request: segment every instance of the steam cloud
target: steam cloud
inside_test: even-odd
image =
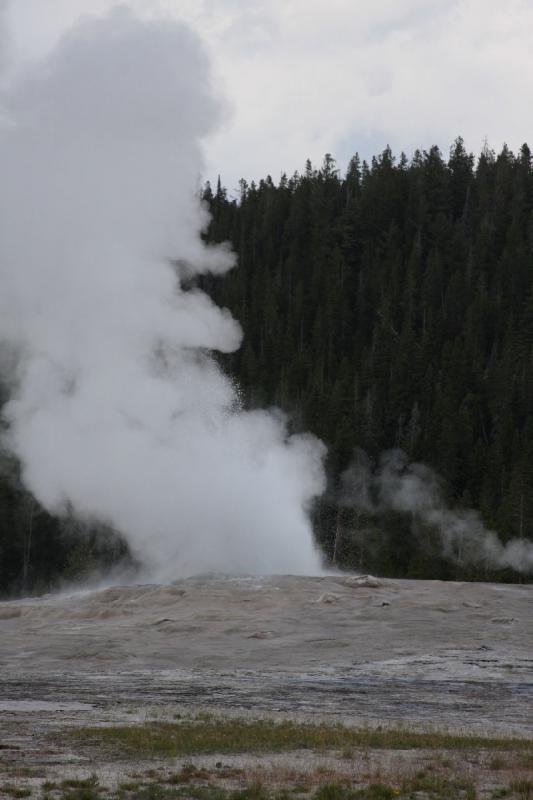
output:
[[[533,543],[517,538],[503,544],[496,533],[485,528],[477,511],[451,509],[446,502],[442,489],[442,481],[432,469],[420,463],[410,463],[405,453],[400,450],[392,450],[382,454],[378,467],[373,470],[370,458],[360,449],[352,464],[342,477],[342,504],[346,507],[354,507],[373,515],[389,511],[408,512],[439,534],[445,556],[460,563],[469,564],[483,563],[490,568],[512,568],[523,573],[533,572]]]
[[[167,21],[142,22],[123,9],[102,20],[87,21],[66,35],[48,58],[28,69],[3,92],[0,137],[0,338],[15,360],[12,395],[3,413],[8,426],[3,443],[22,461],[24,483],[47,509],[60,514],[70,508],[83,518],[107,521],[126,536],[134,554],[162,579],[209,569],[229,571],[319,573],[321,563],[313,544],[307,510],[312,498],[324,489],[323,445],[312,436],[288,436],[285,418],[277,412],[241,410],[235,386],[220,372],[208,350],[231,351],[240,346],[240,326],[199,291],[184,291],[179,278],[209,271],[222,274],[233,265],[233,255],[224,247],[205,247],[200,237],[208,219],[194,191],[202,165],[201,141],[216,125],[224,111],[213,95],[208,66],[200,44],[187,27]]]

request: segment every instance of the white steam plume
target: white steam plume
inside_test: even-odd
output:
[[[234,262],[227,247],[206,247],[199,238],[208,218],[194,191],[202,165],[201,140],[216,124],[222,112],[212,93],[207,62],[198,41],[185,26],[165,21],[141,22],[126,11],[116,11],[104,20],[85,22],[66,36],[48,58],[25,72],[2,98],[9,120],[0,133],[0,336],[18,355],[11,399],[3,413],[9,427],[5,443],[21,460],[25,484],[46,508],[57,513],[73,509],[79,516],[106,521],[125,535],[134,554],[164,579],[204,570],[315,573],[321,570],[306,511],[313,497],[324,489],[323,445],[311,436],[288,436],[284,418],[276,412],[239,410],[237,392],[206,351],[233,351],[242,338],[238,324],[200,292],[182,290],[178,273],[225,272]]]
[[[400,450],[391,450],[382,455],[377,469],[373,469],[370,459],[359,449],[353,463],[343,475],[342,480],[343,487],[341,501],[345,507],[355,507],[374,515],[389,511],[406,512],[412,514],[425,525],[429,526],[439,534],[445,556],[455,561],[466,564],[484,563],[488,568],[510,568],[523,573],[533,573],[533,542],[517,538],[503,544],[495,532],[485,528],[478,513],[473,510],[450,509],[446,502],[442,489],[442,481],[432,469],[422,463],[410,463],[405,453]]]

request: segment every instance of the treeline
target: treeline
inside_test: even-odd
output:
[[[386,573],[432,577],[517,577],[491,574],[483,566],[467,567],[444,558],[436,537],[405,516],[391,514],[372,520],[336,507],[340,477],[359,447],[376,459],[382,451],[399,446],[413,459],[430,465],[442,475],[450,504],[478,509],[486,525],[496,530],[504,542],[514,537],[533,538],[533,177],[531,152],[525,144],[516,156],[505,146],[498,155],[486,147],[476,159],[458,138],[445,159],[438,147],[395,159],[389,147],[369,164],[354,156],[344,177],[329,154],[318,170],[308,161],[304,173],[282,178],[276,185],[269,176],[257,184],[240,181],[240,198],[231,200],[222,185],[205,187],[204,198],[213,216],[206,238],[213,242],[230,240],[238,256],[238,267],[222,279],[207,277],[202,285],[240,320],[244,331],[244,346],[225,362],[236,377],[249,407],[274,404],[288,411],[296,429],[310,429],[328,443],[330,491],[316,510],[317,535],[327,553],[341,563]]]

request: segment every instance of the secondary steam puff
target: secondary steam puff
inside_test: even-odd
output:
[[[323,445],[312,436],[288,436],[284,417],[276,412],[240,410],[237,391],[209,356],[209,350],[232,351],[240,345],[240,326],[203,293],[181,288],[177,263],[190,274],[227,271],[234,259],[225,247],[206,247],[199,238],[208,218],[194,191],[202,165],[201,139],[214,129],[223,110],[213,95],[207,62],[198,41],[186,27],[168,21],[142,22],[123,10],[103,20],[86,22],[69,33],[46,60],[32,66],[3,92],[0,137],[0,339],[16,355],[12,396],[3,413],[9,427],[3,443],[21,460],[25,484],[45,507],[58,514],[66,510],[109,523],[126,536],[135,555],[162,578],[209,569],[232,571],[318,573],[321,564],[313,544],[307,510],[310,500],[324,489]]]
[[[353,507],[374,515],[389,511],[410,513],[418,520],[438,533],[445,556],[460,563],[471,564],[481,563],[490,568],[511,568],[523,573],[533,572],[533,543],[523,539],[515,538],[503,544],[495,532],[485,528],[478,513],[473,510],[451,509],[446,502],[442,490],[442,481],[432,469],[421,463],[410,463],[405,453],[397,449],[384,453],[375,469],[368,457],[361,449],[356,452],[354,461],[342,477],[342,488],[341,503],[346,507]]]

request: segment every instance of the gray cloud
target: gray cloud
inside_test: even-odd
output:
[[[458,134],[463,135],[469,148],[480,149],[486,136],[495,148],[505,141],[517,149],[533,127],[533,108],[523,99],[529,96],[533,57],[530,43],[533,37],[533,6],[525,0],[512,0],[506,5],[478,0],[434,0],[385,0],[355,3],[351,0],[273,0],[251,3],[240,0],[153,0],[127,0],[127,5],[148,17],[165,11],[187,20],[207,43],[215,63],[218,78],[224,85],[236,115],[208,145],[209,173],[223,172],[231,187],[241,176],[252,178],[301,168],[307,155],[317,162],[327,152],[362,150],[365,157],[372,155],[372,147],[389,142],[394,149],[410,151],[436,143],[445,149]],[[41,50],[54,39],[54,32],[83,12],[98,13],[114,4],[114,0],[54,0],[44,6],[40,0],[17,0],[11,15],[20,48]]]

